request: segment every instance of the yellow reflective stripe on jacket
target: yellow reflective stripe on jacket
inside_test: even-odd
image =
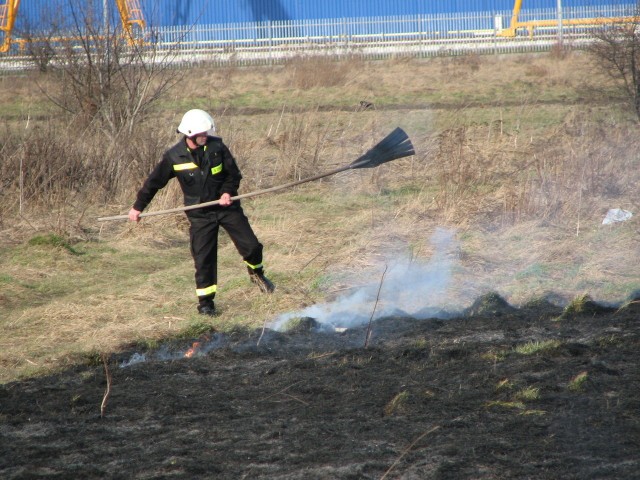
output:
[[[180,171],[185,170],[196,169],[198,168],[196,164],[192,162],[187,162],[189,163],[177,164],[173,165],[174,172],[175,171]]]
[[[255,270],[263,267],[263,264],[261,263],[257,265],[253,265],[245,261],[244,263],[253,270]]]
[[[197,289],[196,288],[196,293],[198,297],[207,296],[216,293],[217,289],[217,285],[213,285],[205,288]]]
[[[223,164],[221,164],[219,165],[211,168],[211,172],[213,175],[217,174],[221,172],[223,168]]]

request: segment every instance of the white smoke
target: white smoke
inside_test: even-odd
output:
[[[169,344],[162,345],[158,350],[147,353],[133,353],[129,359],[120,362],[120,368],[126,368],[141,363],[149,361],[162,361],[182,359],[188,357],[197,357],[205,355],[209,352],[222,346],[225,340],[224,336],[219,334],[214,334],[210,337],[206,335],[191,344],[191,348],[185,348],[181,346],[177,348]]]
[[[417,318],[436,317],[441,314],[451,281],[454,252],[456,245],[453,231],[440,228],[429,239],[433,249],[432,257],[427,262],[408,258],[398,259],[386,259],[385,264],[376,272],[369,272],[368,277],[374,280],[350,294],[341,297],[330,303],[313,305],[300,311],[286,313],[276,318],[269,327],[274,330],[280,330],[293,318],[311,317],[325,329],[332,331],[336,329],[355,327],[379,318],[394,315],[403,315]]]
[[[431,248],[433,252],[429,260],[412,259],[408,254],[403,258],[386,258],[376,270],[364,273],[369,282],[359,287],[329,303],[313,305],[302,310],[284,314],[276,318],[269,326],[273,330],[282,330],[288,321],[295,318],[311,317],[323,330],[332,331],[359,326],[383,317],[394,316],[409,316],[417,319],[428,318],[443,318],[452,316],[455,312],[447,311],[447,302],[451,298],[452,274],[458,246],[453,231],[440,228],[430,238]],[[161,361],[185,358],[186,349],[164,344],[160,349],[151,353],[135,353],[127,360],[121,362],[119,367],[124,368],[152,360]],[[200,340],[191,347],[193,356],[203,355],[216,348],[220,348],[225,342],[224,335],[214,334],[212,338]]]

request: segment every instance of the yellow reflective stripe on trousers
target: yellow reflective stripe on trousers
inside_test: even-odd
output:
[[[221,164],[219,165],[211,168],[211,172],[213,175],[217,174],[221,172],[223,168],[223,164]]]
[[[216,293],[217,289],[217,285],[213,285],[205,288],[197,289],[196,288],[196,293],[198,297],[208,296],[209,295]]]
[[[253,270],[255,270],[263,267],[263,264],[261,263],[256,265],[252,265],[246,261],[244,263]]]
[[[177,164],[173,165],[174,172],[175,171],[180,171],[185,170],[196,169],[198,168],[196,164],[192,162],[187,162],[189,163]]]

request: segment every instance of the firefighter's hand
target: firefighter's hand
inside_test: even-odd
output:
[[[222,194],[219,200],[219,204],[222,206],[229,206],[233,203],[231,199],[231,195],[229,193],[226,193]]]
[[[138,222],[140,221],[140,217],[139,216],[141,212],[133,208],[131,208],[131,210],[129,212],[128,217],[130,221]]]

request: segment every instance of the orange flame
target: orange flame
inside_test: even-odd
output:
[[[185,358],[191,358],[195,353],[200,346],[200,342],[199,341],[195,341],[197,342],[194,342],[191,348],[187,350],[185,354],[184,355]]]

